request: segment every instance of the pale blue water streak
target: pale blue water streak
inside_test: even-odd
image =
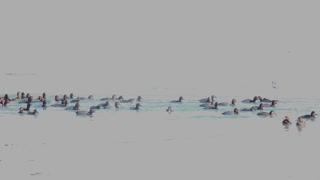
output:
[[[191,97],[185,96],[182,103],[172,103],[171,100],[176,100],[179,98],[171,99],[164,96],[162,100],[157,96],[144,96],[143,94],[139,94],[144,98],[140,103],[143,107],[138,111],[139,113],[154,112],[164,113],[168,106],[172,106],[175,114],[187,114],[186,118],[207,118],[211,119],[226,118],[236,118],[240,119],[251,118],[257,118],[256,114],[261,111],[243,112],[241,110],[239,116],[225,116],[221,114],[226,111],[232,111],[236,107],[237,109],[248,108],[254,106],[258,106],[261,102],[251,103],[242,103],[241,100],[246,99],[245,97],[225,96],[216,98],[216,102],[230,102],[233,98],[237,99],[236,105],[235,107],[230,106],[219,106],[219,110],[207,109],[200,107],[199,99],[195,96]],[[274,110],[277,114],[276,118],[280,119],[287,115],[288,115],[294,120],[299,116],[312,113],[310,111],[316,111],[320,105],[320,99],[303,99],[299,98],[293,99],[284,98],[279,100],[275,108],[264,108],[264,111],[268,112]],[[39,116],[46,111],[53,111],[57,113],[64,111],[74,113],[74,111],[67,110],[63,107],[51,107],[52,104],[55,104],[54,99],[54,95],[47,95],[47,100],[52,103],[47,103],[47,108],[43,109],[40,102],[33,102],[31,108],[32,111],[35,107],[39,112]],[[19,107],[26,107],[26,103],[21,103],[14,101],[8,105],[0,109],[1,115],[6,115],[17,116],[18,114]],[[96,110],[95,114],[106,114],[106,112],[131,112],[130,108],[135,106],[138,101],[127,103],[120,103],[120,109],[103,109],[103,108]],[[107,96],[96,97],[94,94],[94,99],[80,100],[80,110],[89,110],[91,106],[95,106],[106,102],[99,99]],[[110,100],[110,104],[113,106],[116,101]],[[74,106],[75,103],[69,103],[67,107]],[[35,98],[41,94],[32,94]],[[11,98],[16,96],[13,94],[9,94]],[[127,99],[136,97],[129,97],[122,95]],[[59,97],[63,97],[62,93]]]

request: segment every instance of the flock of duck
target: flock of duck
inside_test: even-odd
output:
[[[254,98],[252,99],[247,99],[240,101],[243,103],[256,103],[257,101],[261,101],[260,102],[259,106],[253,106],[249,108],[244,108],[240,109],[240,111],[253,111],[262,110],[256,114],[259,116],[270,117],[272,117],[276,115],[276,114],[273,109],[269,112],[261,111],[266,107],[271,107],[271,108],[275,107],[278,101],[279,100],[272,100],[265,98],[260,97],[262,96],[254,96]],[[237,99],[232,99],[231,103],[230,104],[226,102],[222,103],[215,102],[214,100],[215,96],[213,95],[210,97],[199,100],[199,101],[204,104],[199,105],[203,107],[206,109],[218,109],[218,106],[235,106],[236,100]],[[296,123],[296,125],[301,131],[301,128],[305,127],[306,121],[305,123],[304,119],[310,120],[314,120],[315,119],[317,114],[313,110],[310,114],[299,116]],[[239,109],[235,107],[233,111],[228,111],[221,113],[224,115],[230,115],[234,114],[235,115],[239,115],[239,110]],[[285,117],[282,122],[283,125],[287,127],[291,125],[292,123],[290,120],[289,116],[285,116]]]
[[[0,97],[0,105],[7,107],[11,102],[16,101],[20,104],[26,104],[26,107],[20,107],[18,113],[22,114],[35,115],[39,113],[37,109],[30,110],[32,103],[41,103],[41,106],[44,110],[48,107],[58,107],[65,108],[65,110],[70,110],[74,111],[78,115],[91,115],[98,109],[102,108],[104,109],[119,108],[120,103],[128,103],[136,101],[141,101],[142,97],[138,95],[137,99],[133,99],[133,98],[125,100],[122,96],[117,97],[114,95],[110,98],[101,98],[100,101],[106,101],[105,103],[101,103],[95,106],[91,106],[88,111],[80,110],[80,100],[88,100],[93,99],[93,96],[91,95],[87,97],[74,97],[73,93],[70,94],[70,96],[65,95],[61,98],[57,94],[53,100],[47,99],[45,92],[35,100],[29,93],[25,94],[26,93],[18,91],[16,97],[10,98],[7,93],[2,97]],[[132,107],[129,109],[135,110],[139,110],[140,107],[142,107],[140,103],[136,103],[136,107]],[[114,101],[114,106],[111,105],[109,101]],[[68,106],[69,103],[74,103],[74,106]]]
[[[137,102],[135,106],[130,108],[132,110],[139,110],[142,106],[140,103],[143,97],[139,96],[135,99],[131,98],[126,100],[121,96],[117,97],[116,95],[109,97],[99,99],[106,102],[90,107],[88,111],[80,110],[80,100],[93,99],[93,96],[91,95],[87,97],[74,97],[73,92],[69,96],[65,95],[61,98],[57,95],[51,100],[46,98],[46,93],[44,93],[36,99],[28,93],[26,93],[18,91],[16,97],[11,98],[6,94],[2,97],[0,97],[0,105],[4,106],[8,106],[12,101],[16,101],[21,104],[26,104],[26,107],[20,107],[18,113],[23,114],[35,115],[39,113],[37,109],[30,110],[32,103],[42,103],[41,108],[54,107],[60,107],[73,111],[78,115],[85,116],[91,116],[98,109],[109,109],[114,108],[118,109],[120,107],[120,103],[130,103]],[[255,95],[253,99],[245,99],[240,102],[249,104],[252,103],[260,102],[259,106],[253,106],[249,108],[244,108],[240,109],[240,111],[255,111],[260,110],[257,114],[258,116],[271,117],[275,116],[277,114],[272,110],[268,112],[263,111],[265,107],[272,108],[277,105],[278,100],[272,100]],[[216,96],[212,95],[211,97],[200,99],[200,107],[203,107],[205,109],[217,109],[221,106],[228,106],[235,107],[237,100],[232,98],[231,103],[225,102],[221,102],[219,103],[215,101]],[[298,117],[296,125],[303,127],[305,126],[305,121],[302,119],[309,119],[314,120],[317,114],[313,110],[310,115],[305,115]],[[233,111],[228,111],[221,113],[224,115],[237,115],[239,114],[239,109],[234,107]],[[285,116],[285,117],[282,123],[283,125],[288,126],[292,124],[290,120],[289,116]],[[169,101],[171,103],[182,103],[184,99],[181,95],[178,100]],[[165,110],[170,113],[174,111],[171,105]],[[73,103],[73,106],[68,106],[69,103]],[[114,106],[111,105],[110,102],[114,102]]]

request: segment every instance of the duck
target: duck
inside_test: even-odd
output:
[[[112,95],[112,97],[110,98],[106,97],[108,98],[101,98],[100,100],[104,101],[107,100],[117,100],[117,99],[116,95]]]
[[[231,104],[229,104],[228,102],[224,102],[217,104],[220,106],[235,106],[236,100],[237,99],[232,99]]]
[[[265,98],[260,97],[262,96],[258,96],[258,98],[260,101],[261,102],[272,102],[272,100]]]
[[[88,110],[90,111],[83,111],[85,110],[81,111],[76,111],[76,115],[81,116],[92,116],[92,115],[95,111],[92,109]]]
[[[292,124],[290,120],[289,116],[285,116],[285,118],[282,122],[282,123],[284,126],[288,126]]]
[[[305,127],[306,123],[303,119],[299,117],[297,120],[296,125],[297,126]]]
[[[141,106],[142,107],[143,106],[139,103],[137,103],[135,107],[132,107],[129,109],[134,110],[139,110]]]
[[[300,118],[305,119],[309,119],[314,120],[317,114],[316,115],[315,111],[312,111],[310,115],[306,115],[300,116]]]
[[[138,96],[137,99],[133,99],[133,98],[126,100],[123,99],[119,101],[122,103],[127,103],[134,102],[136,100],[137,101],[141,101],[142,99],[142,97],[140,96]]]
[[[277,114],[272,110],[269,112],[260,112],[256,114],[259,116],[263,116],[267,117],[268,116],[272,117]]]
[[[181,103],[184,98],[181,96],[180,95],[179,100],[174,100],[170,102],[172,103]]]
[[[199,100],[200,103],[210,103],[214,102],[214,98],[216,98],[216,96],[212,95],[211,97],[205,98]]]
[[[72,107],[72,106],[65,108],[65,110],[76,110],[76,111],[80,109],[80,103],[79,102],[77,103]]]
[[[224,115],[239,115],[239,113],[238,108],[234,108],[234,111],[228,111],[221,113]]]
[[[276,103],[277,105],[277,100],[273,100],[272,99],[271,104],[264,104],[264,107],[275,107]]]
[[[240,102],[244,103],[255,103],[258,99],[258,97],[257,96],[253,96],[255,97],[251,100],[252,99],[245,99]]]
[[[35,108],[34,111],[26,113],[29,115],[34,115],[38,114],[37,108],[36,110]]]
[[[205,106],[204,109],[218,109],[218,102],[215,102],[213,105],[209,106]]]
[[[171,113],[174,111],[172,107],[170,105],[166,110],[166,112]]]
[[[257,109],[257,107],[255,106],[253,106],[249,108],[242,108],[241,111],[256,111]]]

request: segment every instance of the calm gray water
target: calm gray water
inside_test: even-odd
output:
[[[318,110],[320,99],[316,98],[301,98],[285,97],[283,92],[272,89],[262,94],[250,92],[250,95],[217,94],[211,89],[200,88],[180,89],[157,87],[137,88],[129,91],[122,89],[111,89],[105,92],[81,90],[75,91],[58,88],[47,90],[39,86],[25,87],[25,93],[30,93],[35,98],[46,91],[48,100],[53,100],[55,95],[61,96],[74,92],[75,96],[87,97],[92,94],[94,99],[80,101],[80,110],[88,110],[91,106],[105,103],[99,98],[123,95],[124,99],[135,98],[139,95],[144,99],[140,102],[142,106],[140,111],[129,110],[137,102],[127,103],[121,103],[119,109],[104,109],[96,110],[92,117],[85,117],[77,116],[74,111],[69,111],[59,107],[50,107],[50,102],[45,110],[40,107],[41,103],[32,103],[31,109],[37,108],[39,112],[38,116],[17,114],[19,108],[27,105],[12,101],[7,107],[0,107],[0,177],[9,178],[31,179],[38,176],[44,179],[64,179],[69,178],[85,179],[96,178],[125,179],[131,178],[136,179],[251,179],[318,179],[320,176],[317,170],[320,161],[317,155],[320,149],[314,138],[319,136],[320,125],[318,119],[306,121],[306,127],[299,131],[295,124],[297,117]],[[245,107],[258,106],[258,102],[254,104],[240,103],[244,99],[249,99],[256,95],[279,100],[275,108],[264,108],[268,112],[273,109],[278,116],[264,118],[256,115],[259,111],[251,112],[240,112],[240,115],[222,116],[221,112],[233,110],[233,107],[221,107],[217,110],[206,110],[200,107],[199,99],[213,95],[217,95],[216,102],[230,102],[233,98],[237,99],[236,107],[240,109]],[[14,98],[17,91],[24,91],[15,83],[10,87],[3,88],[1,96],[7,93]],[[290,116],[293,125],[287,128],[280,123],[286,115]],[[181,103],[171,103],[170,100],[177,100],[181,94],[185,100]],[[165,111],[168,106],[173,106],[174,112],[170,114]],[[110,101],[112,106],[115,101]],[[67,106],[73,106],[72,102]],[[301,167],[307,167],[300,171]]]

